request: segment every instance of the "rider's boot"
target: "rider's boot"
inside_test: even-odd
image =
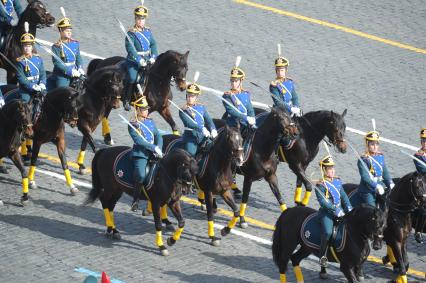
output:
[[[131,210],[135,212],[138,210],[138,205],[140,197],[140,194],[143,189],[144,191],[144,187],[143,183],[137,182],[134,189],[133,194],[133,201],[131,206]]]
[[[125,95],[123,101],[123,106],[126,111],[130,111],[131,109],[130,100],[131,102],[132,94],[135,88],[135,84],[131,83],[130,85],[129,83],[125,91]]]
[[[327,267],[328,259],[327,259],[328,241],[327,237],[322,235],[321,238],[320,248],[319,253],[319,262],[321,267]]]

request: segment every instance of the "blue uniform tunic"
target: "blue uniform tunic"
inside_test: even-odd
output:
[[[426,152],[425,150],[419,149],[414,155],[416,158],[422,161],[426,164]],[[416,169],[419,173],[426,173],[426,166],[416,160],[414,160],[414,162]]]
[[[187,115],[179,111],[179,115],[185,127],[185,132],[184,130],[183,137],[184,149],[194,157],[197,151],[198,146],[203,142],[204,138],[203,131],[202,131],[205,126],[211,132],[215,127],[215,126],[209,114],[208,114],[206,106],[199,104],[195,104],[197,105],[189,106],[187,105],[182,108]]]
[[[128,31],[127,34],[133,44],[133,46],[126,37],[125,42],[125,47],[128,54],[124,65],[127,71],[128,77],[128,83],[136,83],[136,79],[139,66],[139,62],[142,58],[146,60],[153,58],[155,59],[158,55],[157,46],[156,42],[150,29],[145,26],[142,30],[135,28]],[[141,77],[141,81],[143,81],[144,77]],[[132,47],[135,46],[136,50]]]
[[[146,176],[145,170],[149,159],[152,155],[156,146],[157,146],[161,149],[162,148],[163,140],[161,135],[155,125],[153,121],[149,117],[143,121],[132,121],[131,123],[138,132],[138,134],[132,127],[128,126],[128,131],[130,135],[134,142],[132,153],[132,157],[134,164],[134,179],[135,183],[144,183]],[[142,137],[139,135],[141,133]]]
[[[10,101],[14,99],[20,99],[28,103],[31,97],[35,92],[32,87],[41,83],[46,85],[46,74],[42,58],[37,55],[38,54],[34,54],[30,57],[26,57],[24,56],[17,58],[17,62],[16,66],[19,71],[17,73],[17,77],[19,85],[19,92],[12,93],[6,97],[6,102]]]
[[[51,48],[53,53],[61,59],[63,63],[62,64],[59,60],[52,56],[53,65],[54,65],[52,76],[49,78],[47,87],[49,91],[50,90],[58,87],[69,86],[72,78],[72,70],[74,69],[78,70],[78,69],[82,68],[82,59],[80,53],[80,45],[78,41],[72,39],[65,41],[60,40],[54,44]]]
[[[18,17],[20,19],[23,12],[23,9],[21,5],[19,0],[6,0],[6,2],[2,1],[0,1],[0,5],[4,7],[0,7],[0,31],[1,31],[0,35],[3,31],[3,27],[10,26],[12,22],[13,18],[13,11],[15,10]]]
[[[240,111],[237,111],[227,103],[222,101],[225,108],[227,115],[226,122],[227,126],[236,127],[239,122],[242,127],[248,127],[247,116],[254,117],[255,113],[252,104],[249,91],[243,90],[239,92],[235,91],[224,92],[223,98],[229,102],[230,104],[236,106],[234,107]]]
[[[373,155],[365,154],[361,157],[362,161],[359,159],[357,165],[361,177],[360,184],[358,190],[361,199],[361,203],[366,203],[375,206],[376,202],[376,185],[380,184],[389,188],[393,182],[390,175],[385,162],[384,155],[381,153]],[[362,162],[367,166],[365,166],[360,162]]]
[[[342,210],[346,213],[353,209],[352,208],[349,199],[342,186],[341,179],[336,177],[332,180],[327,178],[318,184],[317,186],[321,193],[316,189],[316,196],[320,205],[319,214],[319,219],[321,226],[321,230],[322,236],[327,237],[329,240],[332,234],[333,224],[333,220]]]
[[[291,107],[299,107],[299,98],[296,92],[293,80],[289,79],[281,80],[283,79],[278,79],[271,82],[269,89],[272,95],[272,98],[275,106],[281,106],[285,108],[290,115],[291,113]]]

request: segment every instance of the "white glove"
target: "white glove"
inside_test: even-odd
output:
[[[151,57],[149,60],[150,65],[151,64],[154,64],[155,62],[155,58]]]
[[[218,134],[216,129],[213,129],[211,132],[211,136],[213,139],[216,138]]]
[[[163,157],[163,153],[161,149],[157,146],[154,148],[154,152],[156,153],[159,158],[162,158]]]
[[[298,117],[301,116],[301,112],[300,108],[296,107],[291,107],[291,113]]]
[[[45,84],[41,83],[40,82],[39,86],[42,91],[46,90],[46,88]]]
[[[395,186],[396,185],[392,182],[391,184],[390,182],[390,190],[392,190]]]
[[[337,213],[337,217],[342,217],[346,214],[342,211],[344,210],[339,210],[338,215]]]
[[[0,96],[0,108],[2,108],[5,104],[5,102],[3,96]]]
[[[203,127],[202,131],[204,136],[206,137],[210,137],[210,133],[206,127]]]
[[[40,92],[41,91],[41,87],[38,85],[36,84],[32,86],[32,89],[35,91]]]
[[[380,195],[383,195],[384,193],[384,189],[382,185],[381,184],[377,184],[375,188],[377,193]]]
[[[80,67],[78,70],[78,71],[80,74],[81,75],[85,75],[85,73],[84,69]]]
[[[249,125],[255,125],[256,121],[255,117],[253,117],[247,116],[247,121]]]
[[[80,77],[81,74],[80,73],[77,69],[72,69],[72,73],[71,76],[74,77]]]
[[[148,66],[147,65],[147,64],[145,60],[146,59],[141,58],[139,61],[139,65],[142,67]]]

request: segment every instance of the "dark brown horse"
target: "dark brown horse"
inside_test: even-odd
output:
[[[50,142],[55,144],[65,177],[67,186],[69,186],[71,194],[76,194],[78,190],[73,183],[71,177],[70,172],[68,168],[65,151],[66,147],[65,140],[65,122],[73,128],[77,125],[78,117],[78,109],[79,105],[78,100],[78,93],[72,87],[60,87],[48,92],[42,103],[41,112],[39,117],[35,123],[34,130],[33,144],[31,158],[31,164],[29,174],[30,187],[35,188],[37,187],[34,179],[36,164],[40,149],[43,144]]]
[[[24,166],[20,153],[19,148],[24,139],[32,137],[33,133],[31,118],[31,110],[27,104],[18,100],[13,100],[0,108],[0,159],[7,156],[11,159],[20,172],[22,177],[22,184],[23,194],[21,198],[21,202],[24,206],[29,200],[28,195],[28,174]]]
[[[186,90],[186,75],[188,68],[187,60],[188,60],[189,50],[184,54],[172,50],[168,50],[157,57],[156,61],[149,69],[144,93],[150,106],[149,113],[156,111],[165,119],[172,129],[174,134],[178,134],[178,129],[175,122],[172,117],[169,107],[169,99],[172,100],[171,84],[173,80],[180,91]],[[122,66],[126,59],[123,57],[115,56],[105,59],[94,59],[89,63],[87,73],[90,76],[93,71],[99,68],[111,65]],[[133,97],[127,97],[127,94],[123,93],[122,98],[123,104],[125,105],[134,100],[140,95],[136,88],[133,90]],[[109,134],[110,130],[106,119],[103,122],[103,135],[106,143],[110,143],[111,139]],[[122,73],[124,79],[126,76],[126,71],[122,68]],[[105,117],[108,117],[109,113],[107,110]]]
[[[29,0],[28,5],[22,15],[17,25],[13,27],[6,38],[1,52],[6,55],[11,62],[15,62],[17,58],[22,55],[20,39],[21,35],[25,33],[24,26],[25,21],[29,23],[29,32],[36,37],[37,28],[41,28],[54,25],[55,19],[47,10],[46,6],[41,1]],[[16,70],[0,57],[0,68],[7,70],[7,84],[17,84]]]
[[[312,186],[306,175],[305,171],[310,163],[318,154],[320,142],[326,138],[328,139],[328,143],[333,145],[340,153],[345,153],[347,145],[344,139],[346,125],[344,120],[347,110],[345,109],[342,114],[331,111],[325,111],[325,110],[309,112],[302,116],[294,118],[299,130],[299,134],[290,148],[286,150],[282,145],[278,150],[280,161],[287,162],[290,168],[297,177],[295,195],[294,199],[297,205],[307,205],[311,196]],[[302,200],[302,184],[306,187],[306,191]],[[256,113],[264,112],[265,110],[256,108]]]
[[[78,128],[83,135],[81,146],[77,162],[79,166],[79,174],[85,174],[84,158],[87,145],[88,143],[94,152],[97,150],[93,139],[91,135],[102,120],[109,109],[114,109],[119,108],[121,95],[123,87],[122,78],[122,74],[118,67],[112,66],[98,69],[89,76],[85,83],[85,91],[81,98],[82,107],[79,109],[78,116]]]
[[[239,212],[231,191],[231,186],[233,182],[233,168],[240,165],[243,161],[243,155],[242,138],[239,131],[225,125],[219,132],[219,134],[211,144],[207,145],[208,151],[201,155],[201,163],[207,162],[204,169],[200,172],[194,180],[198,189],[203,191],[206,198],[208,229],[208,235],[211,240],[211,245],[218,246],[221,238],[215,237],[213,217],[213,199],[214,195],[220,195],[231,208],[234,214],[234,218],[228,223],[227,227],[223,228],[221,232],[222,236],[226,236],[235,225],[239,217]],[[165,151],[170,143],[180,137],[174,135],[164,135],[163,150]]]
[[[187,192],[198,169],[196,162],[188,153],[183,150],[175,150],[166,155],[157,163],[158,169],[154,169],[153,182],[151,187],[147,186],[142,198],[151,201],[152,205],[156,231],[156,243],[161,252],[164,256],[168,255],[168,251],[162,240],[162,225],[160,217],[160,208],[167,204],[178,221],[178,227],[173,236],[166,240],[169,246],[173,245],[179,238],[184,228],[185,221],[182,215],[180,204],[180,197]],[[114,222],[113,211],[117,202],[124,192],[133,197],[133,187],[124,185],[116,179],[117,172],[114,171],[114,164],[119,155],[127,151],[132,150],[128,147],[121,146],[101,149],[96,153],[92,162],[92,180],[93,188],[90,192],[88,198],[87,203],[94,202],[98,197],[102,204],[107,225],[106,235],[117,239],[121,238],[119,231],[117,230]],[[133,162],[130,160],[125,160],[129,163]]]

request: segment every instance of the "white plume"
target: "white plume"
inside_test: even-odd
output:
[[[328,156],[331,156],[330,150],[328,144],[324,141],[323,140],[323,144],[327,152]]]
[[[374,118],[372,120],[373,131],[376,131],[376,122]]]
[[[65,19],[66,17],[65,9],[62,7],[60,7],[61,14],[62,14]]]
[[[141,4],[143,7],[144,3],[144,0],[141,0]]]
[[[143,95],[143,91],[141,85],[139,84],[137,84],[137,88],[140,94]]]
[[[26,22],[24,24],[24,29],[27,34],[29,31],[29,24],[30,23]]]
[[[278,50],[278,57],[282,56],[281,55],[281,46],[278,42],[277,46]]]
[[[199,71],[196,71],[194,75],[193,83],[196,83],[198,79],[200,74]]]
[[[241,56],[237,56],[235,64],[235,67],[239,67],[241,60]]]

